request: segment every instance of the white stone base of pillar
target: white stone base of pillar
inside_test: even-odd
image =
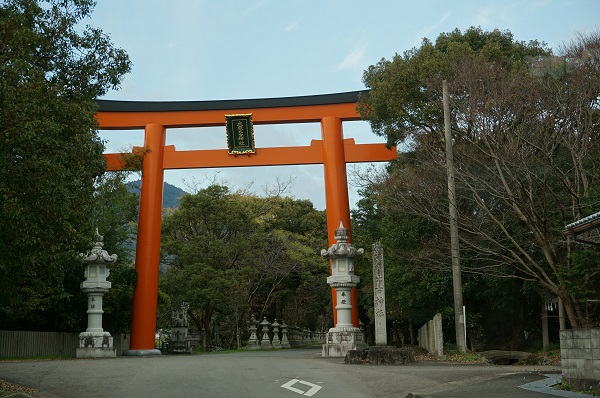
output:
[[[107,332],[82,332],[79,336],[79,346],[76,350],[76,358],[95,358],[116,357],[116,349],[113,344],[113,337]]]
[[[349,350],[363,350],[369,347],[364,340],[362,331],[360,329],[352,327],[345,327],[343,328],[332,328],[326,335],[326,343],[322,345],[322,357],[345,357]]]

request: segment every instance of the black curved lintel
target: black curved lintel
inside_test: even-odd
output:
[[[349,103],[357,103],[360,94],[368,94],[368,90],[341,93],[290,97],[251,99],[222,100],[202,101],[173,101],[169,102],[141,101],[97,100],[100,112],[162,112],[216,110],[241,109],[272,108],[319,105],[327,105]]]

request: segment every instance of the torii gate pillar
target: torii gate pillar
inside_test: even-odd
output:
[[[328,231],[328,244],[330,246],[336,243],[335,236],[335,231],[340,224],[340,220],[348,229],[348,243],[352,242],[349,199],[348,191],[346,165],[342,126],[342,120],[337,117],[332,117],[328,116],[321,119],[323,147],[323,156],[325,187],[326,195],[326,207]],[[351,316],[353,327],[359,327],[358,306],[356,288],[353,288],[351,292],[351,299],[352,311]],[[332,300],[334,319],[334,326],[337,322],[337,313],[335,309],[337,305],[337,297],[334,289],[332,289]]]
[[[166,137],[166,130],[164,126],[156,124],[150,124],[145,126],[144,151],[144,157],[142,171],[138,230],[135,265],[137,274],[137,283],[134,291],[133,302],[130,349],[124,352],[123,355],[161,355],[160,350],[154,349],[155,343],[156,317],[158,301],[158,287],[162,210],[162,205],[164,174],[163,162]]]

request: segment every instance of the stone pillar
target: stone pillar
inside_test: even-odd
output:
[[[566,321],[564,305],[561,298],[559,296],[558,300],[558,304],[559,322],[559,330],[566,330]]]
[[[549,342],[548,318],[548,316],[547,307],[548,303],[543,301],[541,305],[541,312],[542,334],[542,347],[544,353],[548,350]]]
[[[435,351],[434,353],[438,359],[445,358],[444,353],[443,338],[442,319],[442,315],[438,312],[433,319],[433,333],[435,344]]]
[[[372,248],[373,252],[373,279],[374,301],[375,327],[375,344],[379,346],[387,346],[387,330],[386,317],[385,294],[384,266],[383,249],[381,243],[378,242],[373,244]]]
[[[358,257],[365,253],[363,249],[355,249],[348,241],[347,230],[341,221],[340,226],[335,232],[336,243],[329,248],[321,250],[321,256],[327,259],[331,259],[332,267],[332,274],[327,279],[328,284],[335,290],[337,322],[334,328],[329,329],[325,343],[322,347],[322,357],[344,357],[348,351],[367,348],[361,330],[353,325],[352,318],[351,291],[361,279],[354,274],[354,258]]]
[[[85,280],[81,284],[82,291],[88,295],[88,326],[85,332],[79,333],[79,346],[76,351],[76,358],[116,357],[116,350],[113,345],[113,339],[109,332],[103,331],[102,324],[102,316],[103,312],[102,305],[103,295],[108,292],[111,287],[111,282],[106,280],[110,273],[108,265],[116,262],[117,258],[117,254],[109,255],[107,251],[103,250],[103,238],[96,230],[97,240],[95,245],[87,255],[82,254],[83,262],[86,266],[84,274]]]
[[[253,314],[249,322],[249,329],[250,335],[249,339],[247,343],[247,349],[250,350],[259,350],[260,348],[260,342],[257,335],[257,329],[258,322],[255,318]]]

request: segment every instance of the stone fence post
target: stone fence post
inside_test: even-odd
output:
[[[439,358],[444,356],[443,349],[442,315],[438,312],[434,317],[422,326],[418,331],[419,346],[427,350],[430,354]]]

